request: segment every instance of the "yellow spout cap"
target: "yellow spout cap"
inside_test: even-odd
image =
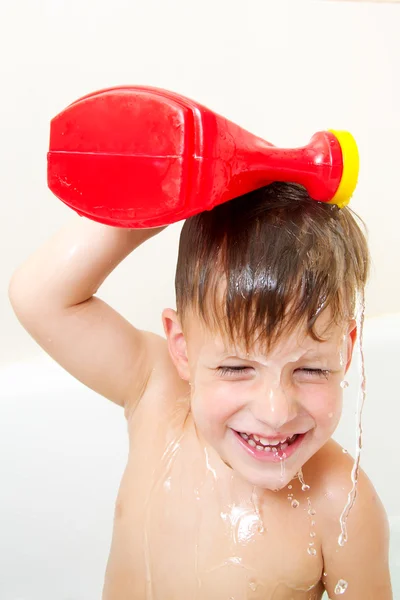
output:
[[[342,208],[349,203],[357,184],[359,171],[359,154],[357,145],[355,139],[349,132],[341,130],[329,130],[337,139],[341,148],[342,154],[343,170],[341,180],[338,188],[330,203],[337,204],[339,208]]]

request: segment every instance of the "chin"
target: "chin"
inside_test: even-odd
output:
[[[234,457],[231,461],[228,456],[225,456],[220,453],[221,460],[238,476],[248,484],[260,488],[273,491],[278,491],[286,487],[293,479],[301,467],[301,465],[297,465],[288,469],[285,464],[282,468],[279,466],[277,471],[275,465],[274,472],[268,472],[270,469],[264,469],[261,471],[252,468],[237,462]]]
[[[256,474],[252,475],[241,473],[242,477],[246,479],[248,483],[257,487],[260,488],[276,492],[284,488],[292,481],[295,476],[297,471],[292,473],[286,470],[280,478],[280,474],[274,475],[269,476],[265,474]]]

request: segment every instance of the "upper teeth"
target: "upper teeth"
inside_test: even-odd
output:
[[[264,446],[276,446],[279,444],[283,444],[289,438],[285,438],[282,440],[270,440],[266,438],[261,438],[257,436],[259,435],[253,435],[253,437],[257,442],[261,442]]]
[[[281,440],[269,440],[269,439],[262,437],[257,436],[259,435],[254,434],[244,433],[239,434],[245,439],[248,439],[251,435],[257,443],[258,442],[265,446],[276,446],[280,444],[282,444],[288,441],[292,437],[287,437]]]

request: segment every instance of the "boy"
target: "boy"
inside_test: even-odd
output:
[[[368,273],[367,243],[350,210],[311,201],[303,187],[277,182],[186,220],[182,230],[176,276],[177,311],[165,309],[162,316],[166,339],[135,328],[94,295],[108,274],[136,247],[163,229],[123,230],[80,219],[60,232],[15,272],[10,285],[10,299],[21,324],[53,358],[83,383],[123,407],[128,424],[130,450],[115,509],[113,536],[102,600],[259,600],[320,599],[325,588],[331,599],[344,592],[346,600],[392,599],[388,561],[388,528],[386,514],[369,479],[360,471],[357,498],[347,521],[348,542],[339,546],[340,517],[347,500],[353,461],[331,437],[341,416],[342,382],[350,364],[355,337],[355,296],[363,292]]]

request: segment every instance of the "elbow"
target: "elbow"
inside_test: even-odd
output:
[[[13,273],[8,286],[8,298],[16,316],[20,319],[22,315],[26,312],[29,306],[28,291],[29,287],[24,277],[18,269]]]
[[[14,310],[15,310],[15,306],[17,303],[17,299],[19,295],[19,291],[18,282],[17,272],[14,272],[9,282],[8,289],[8,297],[11,304]]]

